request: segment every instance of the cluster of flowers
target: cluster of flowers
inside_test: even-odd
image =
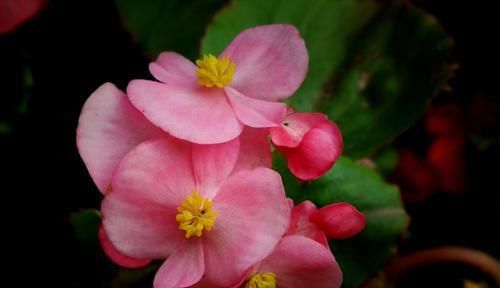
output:
[[[316,179],[330,169],[341,153],[342,139],[336,125],[323,114],[295,112],[279,101],[291,96],[299,87],[307,72],[308,56],[304,41],[294,27],[289,25],[265,25],[246,30],[239,34],[220,56],[206,55],[194,64],[178,54],[170,52],[163,53],[149,66],[151,74],[159,81],[134,80],[129,83],[126,94],[109,83],[102,85],[91,95],[82,109],[77,132],[78,149],[92,178],[104,196],[101,209],[102,221],[99,237],[105,252],[117,264],[131,268],[145,266],[152,260],[165,259],[154,280],[154,287],[341,287],[342,273],[328,246],[327,238],[341,239],[353,236],[365,227],[365,217],[348,203],[338,203],[317,209],[313,203],[306,201],[295,206],[286,196],[280,175],[271,169],[271,144],[287,158],[290,170],[301,180]]]

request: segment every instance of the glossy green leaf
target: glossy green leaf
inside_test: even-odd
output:
[[[346,157],[341,157],[330,171],[320,179],[309,183],[302,183],[294,178],[283,166],[284,161],[277,159],[275,167],[280,171],[284,180],[288,194],[297,203],[308,199],[321,206],[337,202],[349,202],[366,215],[367,225],[364,231],[352,239],[331,242],[332,250],[344,273],[344,287],[357,287],[380,270],[393,253],[395,241],[401,236],[408,223],[408,217],[402,205],[398,188],[385,182],[377,172],[364,165],[356,163]]]
[[[304,0],[234,0],[229,7],[218,13],[208,30],[202,46],[203,53],[218,53],[243,29],[258,25],[273,23],[290,23],[296,26],[305,40],[310,59],[309,72],[303,85],[288,102],[297,109],[303,111],[324,111],[338,124],[344,137],[345,154],[356,159],[369,155],[378,147],[389,141],[412,123],[423,113],[430,98],[441,89],[450,75],[451,67],[449,52],[451,41],[433,17],[401,1],[341,0],[308,1]]]
[[[150,58],[155,58],[161,51],[176,51],[191,59],[198,57],[200,41],[206,26],[214,14],[222,5],[227,0],[116,0],[117,5],[124,25],[129,29],[133,37],[142,47]]]

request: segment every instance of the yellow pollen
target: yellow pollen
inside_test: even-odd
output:
[[[186,231],[185,237],[189,238],[194,235],[198,237],[202,236],[203,231],[210,231],[214,225],[217,214],[215,211],[212,211],[212,202],[208,199],[206,199],[199,195],[195,189],[191,197],[189,194],[177,209],[176,221],[179,222],[179,229]]]
[[[196,64],[199,68],[196,73],[198,77],[198,84],[202,86],[209,87],[215,87],[221,88],[231,83],[236,65],[235,63],[225,56],[218,59],[214,56],[210,54],[206,54],[200,59],[196,60]]]
[[[276,274],[271,272],[266,272],[268,273],[257,273],[255,274],[250,278],[245,286],[245,288],[276,288]]]

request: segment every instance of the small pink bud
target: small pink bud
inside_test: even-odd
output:
[[[316,224],[321,229],[324,231],[328,238],[337,239],[344,239],[352,237],[363,230],[366,224],[366,220],[364,215],[351,205],[346,203],[337,203],[328,205],[321,208],[310,216],[310,221]]]
[[[342,137],[339,130],[335,124],[327,118],[326,114],[316,113],[303,113],[298,112],[287,115],[280,126],[271,128],[270,133],[272,141],[275,146],[287,159],[290,171],[298,178],[302,180],[314,180],[327,173],[341,154],[343,149],[343,144]]]

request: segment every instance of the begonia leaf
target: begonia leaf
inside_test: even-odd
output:
[[[412,124],[423,113],[430,98],[445,86],[453,67],[450,57],[451,40],[444,32],[435,18],[403,1],[342,0],[320,1],[290,0],[234,0],[216,15],[209,27],[202,46],[202,52],[218,54],[234,36],[244,29],[258,25],[273,23],[289,23],[296,26],[305,40],[309,55],[309,70],[303,85],[288,101],[299,111],[325,112],[337,123],[344,137],[345,154],[355,159],[368,156]]]

